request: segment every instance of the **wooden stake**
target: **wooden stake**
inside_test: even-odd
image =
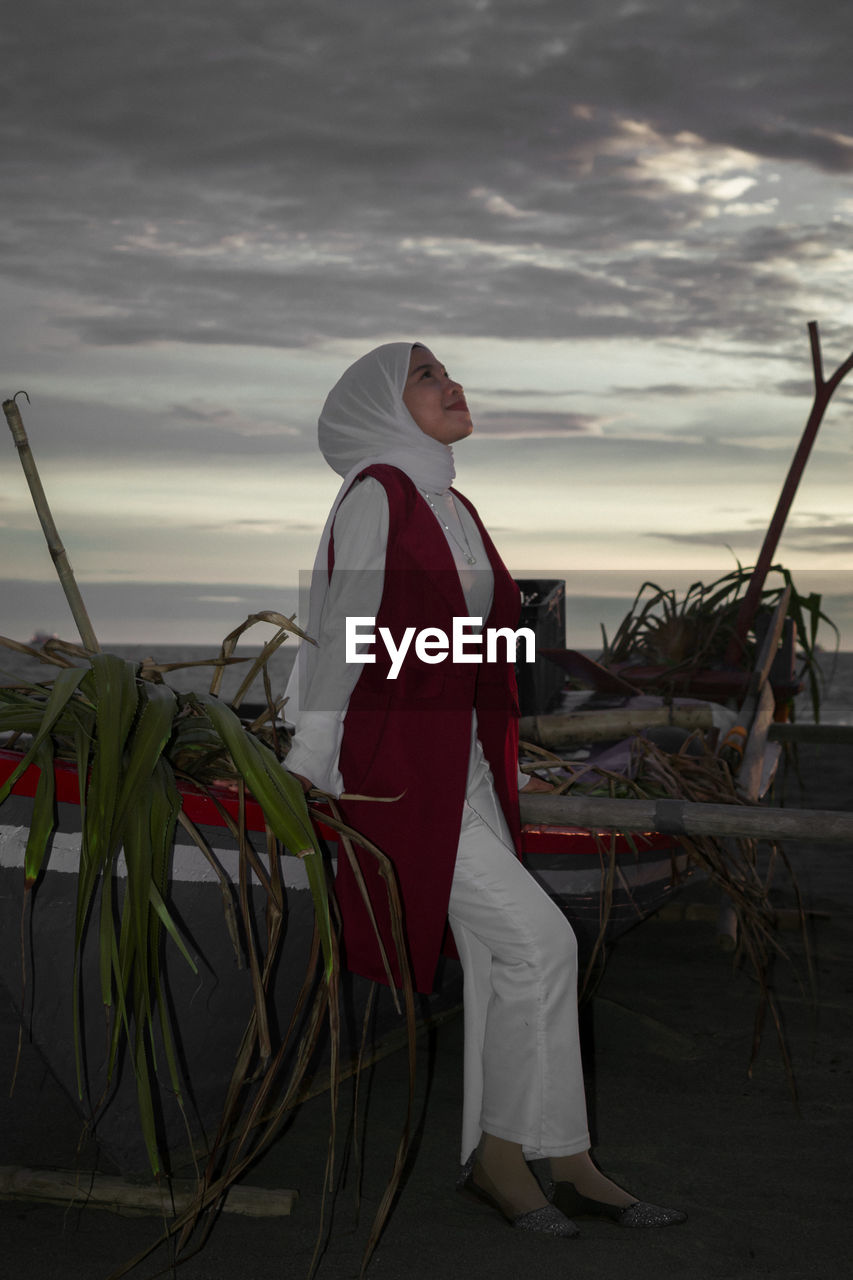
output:
[[[15,398],[3,401],[3,410],[10,428],[46,539],[47,544],[84,647],[88,653],[98,653],[100,648],[47,501]]]
[[[726,665],[737,666],[741,663],[746,636],[760,602],[763,585],[772,563],[781,534],[820,425],[832,395],[842,380],[853,368],[853,353],[842,363],[829,380],[824,380],[818,326],[813,320],[808,326],[809,332],[815,389],[812,407],[799,445],[792,461],[746,592],[741,603],[735,624],[734,633],[725,656]]]
[[[772,756],[775,750],[776,762],[781,751],[779,746],[768,745],[768,732],[774,716],[775,700],[769,680],[770,671],[777,651],[790,601],[791,588],[788,584],[778,603],[764,638],[747,695],[739,711],[738,724],[748,731],[742,760],[736,779],[738,792],[750,802],[757,802],[772,779],[775,763],[771,765],[770,776],[765,779],[765,763],[768,753]]]

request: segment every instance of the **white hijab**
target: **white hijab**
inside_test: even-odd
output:
[[[383,463],[404,471],[419,488],[435,493],[446,492],[455,475],[452,449],[422,432],[403,402],[412,348],[420,344],[397,342],[376,347],[349,367],[330,391],[318,421],[318,444],[328,464],[344,478],[322,532],[312,574],[306,630],[310,636],[317,636],[328,589],[327,556],[332,527],[339,506],[356,476],[369,465]],[[285,717],[292,724],[299,712],[299,688],[309,677],[317,652],[313,645],[302,642],[285,692],[288,699]]]
[[[367,353],[347,369],[328,395],[319,419],[318,434],[319,447],[329,465],[344,478],[344,491],[355,474],[369,465],[380,462],[400,468],[421,488],[436,492],[446,491],[455,474],[452,450],[424,433],[415,422],[403,401],[413,343],[396,342],[383,345]]]

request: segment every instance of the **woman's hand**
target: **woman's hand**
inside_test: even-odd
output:
[[[312,789],[313,783],[306,777],[294,771],[290,771],[293,777],[297,779],[306,793]]]
[[[550,792],[554,790],[554,786],[549,782],[541,779],[534,775],[531,775],[526,785],[520,789],[520,794],[529,794],[535,792]]]

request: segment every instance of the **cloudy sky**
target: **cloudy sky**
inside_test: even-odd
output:
[[[830,0],[331,0],[27,1],[3,24],[0,391],[29,391],[21,406],[58,524],[102,640],[217,639],[251,609],[288,605],[300,569],[307,569],[337,480],[315,452],[315,418],[327,390],[350,360],[383,340],[427,341],[465,385],[478,431],[456,450],[458,486],[475,500],[515,572],[565,577],[578,597],[631,595],[644,576],[687,581],[753,562],[811,404],[808,320],[819,320],[828,374],[853,350],[853,11]],[[778,555],[804,584],[827,591],[853,649],[853,374],[825,418]],[[23,639],[36,627],[73,633],[9,437],[0,460],[0,630]],[[568,630],[571,643],[590,644],[588,601]]]

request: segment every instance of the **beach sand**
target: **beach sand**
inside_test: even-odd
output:
[[[833,1278],[847,1273],[851,1246],[849,1202],[853,1025],[853,869],[848,848],[805,844],[789,850],[809,909],[815,989],[809,987],[805,943],[795,931],[778,935],[788,955],[776,961],[773,977],[797,1080],[798,1104],[794,1104],[772,1025],[768,1021],[752,1072],[748,1073],[757,992],[753,978],[718,946],[713,921],[653,918],[613,945],[602,982],[583,1016],[590,1110],[599,1164],[641,1197],[687,1210],[688,1223],[666,1229],[630,1230],[582,1218],[580,1238],[561,1242],[512,1230],[492,1211],[455,1193],[461,1089],[461,1018],[452,1018],[421,1041],[413,1152],[404,1186],[367,1276],[419,1280],[451,1275],[510,1280],[529,1275],[541,1280],[683,1277],[698,1280]],[[300,1196],[292,1215],[272,1220],[222,1216],[202,1252],[180,1267],[187,1280],[239,1277],[255,1280],[306,1276],[317,1234],[328,1129],[328,1099],[320,1096],[302,1107],[288,1131],[245,1180],[246,1184],[297,1189]],[[0,1275],[51,1280],[102,1277],[158,1236],[157,1219],[120,1217],[102,1210],[0,1201]],[[329,1240],[318,1274],[321,1280],[356,1277],[369,1225],[390,1171],[406,1105],[406,1060],[397,1052],[379,1061],[363,1079],[359,1105],[363,1161],[361,1211],[356,1210],[356,1176],[352,1159],[329,1222]],[[69,1169],[75,1166],[80,1121],[33,1051],[25,1047],[14,1099],[0,1102],[0,1163]],[[801,751],[803,784],[810,808],[852,808],[851,753],[811,747]],[[5,1082],[11,1075],[18,1026],[6,1006],[0,1012],[0,1069]],[[691,882],[676,901],[712,905],[716,896],[708,886]],[[339,1126],[342,1145],[353,1111],[351,1084],[344,1085]],[[162,1248],[133,1274],[148,1277],[169,1268]],[[794,904],[794,895],[781,876],[774,897],[780,907]],[[788,777],[787,803],[803,803],[800,784]]]

